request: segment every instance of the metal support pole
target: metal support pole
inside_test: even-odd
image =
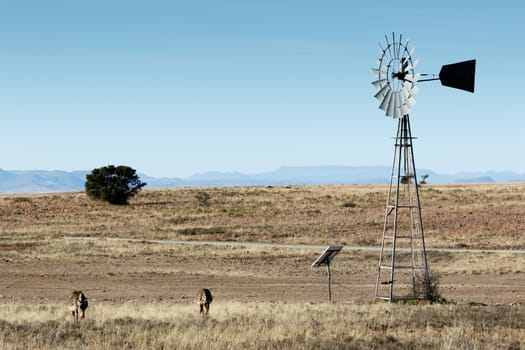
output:
[[[424,298],[428,296],[429,285],[428,268],[417,179],[413,151],[409,116],[406,115],[399,119],[394,155],[385,215],[375,294],[375,299],[382,299],[391,302],[397,299],[405,299]]]

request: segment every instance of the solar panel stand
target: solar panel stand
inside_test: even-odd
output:
[[[399,119],[387,202],[375,294],[376,299],[388,300],[390,302],[400,299],[411,299],[426,298],[429,290],[429,278],[418,186],[413,151],[409,115],[407,114]]]
[[[321,266],[326,265],[328,273],[328,299],[330,303],[332,302],[331,283],[331,272],[330,268],[331,262],[336,255],[342,250],[343,246],[328,246],[325,250],[311,265],[312,268]]]
[[[327,257],[327,264],[328,278],[328,299],[330,303],[332,302],[331,285],[331,275],[330,266],[332,258],[330,255],[329,257]]]

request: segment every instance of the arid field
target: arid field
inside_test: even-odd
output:
[[[368,248],[380,246],[387,192],[387,186],[320,186],[189,188],[143,191],[126,206],[115,206],[91,200],[82,192],[33,195],[0,195],[0,349],[68,349],[85,347],[91,349],[252,349],[346,349],[416,349],[525,349],[525,184],[492,184],[488,185],[425,185],[420,188],[426,242],[431,273],[439,278],[439,290],[446,304],[387,304],[373,300],[379,253]],[[332,268],[332,289],[334,304],[327,303],[327,273],[325,269],[313,269],[309,266],[322,251],[322,246],[341,244],[353,249],[345,249],[335,258]],[[90,301],[85,319],[75,324],[66,306],[69,295],[74,289],[84,291]],[[224,246],[183,244],[169,241],[255,242],[302,245],[298,248],[230,245]],[[210,288],[214,296],[209,318],[201,318],[196,300],[199,288]]]

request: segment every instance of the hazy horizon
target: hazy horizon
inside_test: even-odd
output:
[[[224,171],[213,169],[203,171],[190,174],[187,176],[158,176],[149,174],[139,169],[134,169],[140,174],[154,178],[174,178],[187,179],[195,176],[211,174],[218,174],[233,175],[237,174],[245,176],[266,174],[270,174],[285,170],[314,169],[318,170],[343,169],[371,169],[376,168],[389,170],[384,175],[389,178],[391,165],[345,165],[329,164],[327,165],[296,165],[292,166],[284,165],[273,169],[269,169],[255,172],[244,172],[235,170],[229,171]],[[525,175],[525,172],[521,172],[509,170],[500,170],[488,169],[476,171],[461,171],[448,173],[426,168],[417,167],[418,176],[420,176],[422,171],[428,171],[436,174],[445,175],[480,174],[488,174],[495,173],[500,174],[511,173],[519,175]],[[11,172],[64,172],[68,173],[83,172],[89,172],[94,169],[74,169],[70,170],[64,169],[6,169],[0,167],[0,171]],[[107,164],[99,166],[102,167],[108,165],[127,165],[125,164]]]

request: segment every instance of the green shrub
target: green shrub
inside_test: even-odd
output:
[[[124,205],[128,203],[128,199],[136,194],[146,183],[141,182],[135,170],[127,166],[119,166],[109,165],[109,166],[93,169],[91,173],[86,176],[85,189],[88,196],[93,199],[106,201],[112,204]]]

